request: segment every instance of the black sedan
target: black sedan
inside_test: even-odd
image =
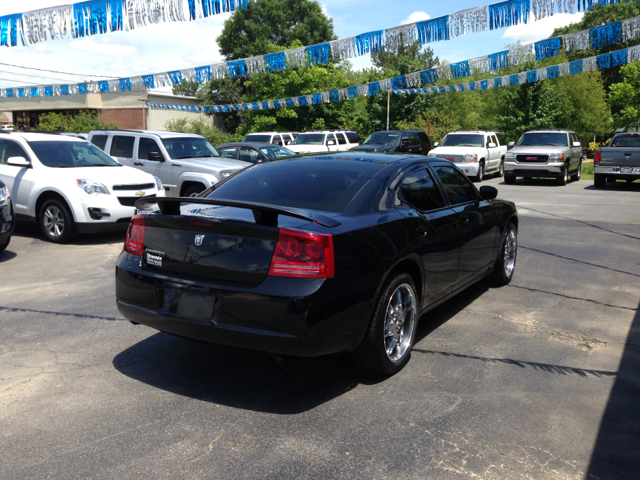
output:
[[[0,181],[0,252],[4,251],[8,246],[10,242],[11,236],[15,227],[15,220],[13,208],[10,196],[8,189],[2,181]]]
[[[116,296],[118,309],[125,318],[176,335],[281,354],[312,356],[349,350],[364,368],[386,374],[396,373],[408,362],[420,315],[488,275],[501,285],[511,282],[516,260],[518,215],[512,202],[495,199],[498,190],[487,185],[478,190],[452,163],[441,159],[346,152],[329,155],[297,157],[254,165],[215,185],[195,198],[156,198],[158,211],[132,219],[116,270]],[[141,199],[137,208],[146,208]]]
[[[270,144],[254,142],[236,142],[234,143],[229,143],[216,146],[216,148],[222,157],[227,158],[236,159],[254,164],[265,162],[279,158],[296,155],[292,150],[279,146]]]

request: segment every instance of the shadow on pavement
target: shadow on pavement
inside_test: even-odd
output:
[[[620,365],[600,427],[586,478],[599,479],[637,479],[640,475],[640,305],[639,305],[626,342]]]
[[[10,250],[11,246],[10,246],[5,250],[1,252],[0,253],[0,263],[8,261],[18,256],[16,253]]]
[[[90,234],[79,235],[68,245],[95,245],[106,244],[123,243],[126,235],[126,230],[118,232]],[[16,223],[16,227],[12,236],[18,237],[29,238],[39,240],[46,242],[45,239],[36,223],[25,220],[21,220]]]
[[[640,182],[632,182],[632,183],[620,181],[614,182],[607,182],[604,188],[595,188],[593,181],[585,181],[586,186],[583,188],[586,190],[593,190],[604,191],[608,190],[617,191],[640,191]],[[586,183],[589,182],[589,184]]]

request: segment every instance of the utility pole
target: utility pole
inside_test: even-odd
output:
[[[389,120],[390,102],[390,96],[391,92],[389,89],[388,93],[387,112],[387,116],[386,129],[388,132],[389,128]]]

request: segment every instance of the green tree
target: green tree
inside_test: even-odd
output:
[[[619,128],[633,127],[638,132],[640,128],[640,62],[634,62],[620,68],[623,78],[623,82],[612,85],[610,89],[609,101],[614,112],[613,117],[615,126]]]
[[[88,133],[93,130],[100,129],[117,129],[117,125],[109,123],[105,123],[101,122],[97,111],[87,110],[82,110],[79,114],[71,116],[66,116],[62,114],[53,112],[46,113],[39,116],[39,129],[46,131],[55,131],[81,133]]]
[[[422,50],[419,41],[416,40],[413,44],[396,46],[372,53],[371,58],[374,66],[386,72],[395,72],[399,75],[430,69],[439,63],[438,57],[433,57],[433,51],[429,46]]]
[[[198,91],[201,86],[201,84],[195,81],[188,80],[183,78],[182,84],[174,85],[172,88],[172,92],[174,95],[189,96],[195,97],[197,95]]]
[[[164,128],[171,131],[196,134],[201,135],[207,139],[214,146],[234,141],[234,135],[223,132],[223,131],[211,125],[207,125],[202,119],[188,120],[185,118],[167,121]]]

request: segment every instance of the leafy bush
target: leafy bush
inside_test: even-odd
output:
[[[75,116],[68,117],[60,113],[51,112],[43,114],[39,116],[39,130],[81,133],[87,133],[97,129],[118,129],[117,125],[108,123],[101,122],[98,115],[98,112],[90,110],[84,110]]]
[[[234,135],[226,133],[220,129],[214,126],[205,124],[205,123],[202,119],[188,120],[185,118],[167,121],[164,127],[171,131],[196,134],[205,137],[213,146],[235,141]]]

